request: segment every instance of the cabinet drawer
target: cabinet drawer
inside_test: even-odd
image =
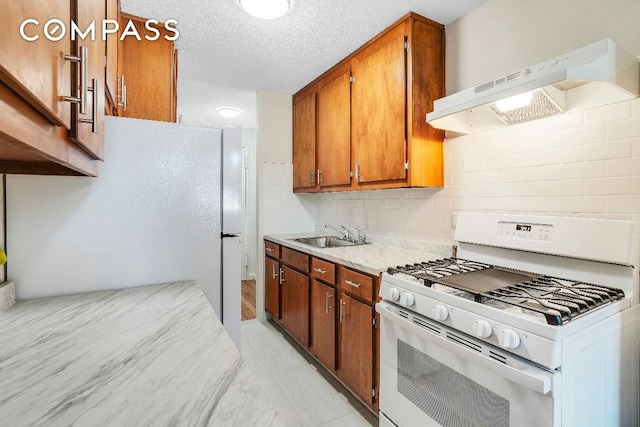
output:
[[[280,255],[280,247],[278,244],[268,241],[264,240],[265,246],[265,254],[270,257],[272,258],[279,259]]]
[[[340,279],[340,286],[342,291],[365,299],[369,301],[374,301],[374,286],[372,277],[346,268],[341,268],[339,277]]]
[[[335,285],[335,264],[316,258],[312,258],[311,265],[311,276],[320,280],[327,283]]]
[[[309,255],[299,252],[283,246],[281,249],[281,256],[280,258],[282,262],[294,268],[306,273],[309,273]]]

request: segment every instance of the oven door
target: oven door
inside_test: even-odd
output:
[[[381,420],[385,416],[399,427],[422,426],[560,426],[558,400],[553,391],[560,390],[560,374],[555,371],[549,371],[483,342],[382,300],[375,306],[381,317],[380,352],[380,400]]]

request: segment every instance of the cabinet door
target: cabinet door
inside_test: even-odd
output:
[[[32,0],[2,1],[3,30],[0,39],[0,80],[30,104],[53,124],[69,129],[71,125],[71,105],[63,99],[71,94],[71,66],[63,57],[71,54],[71,43],[68,31],[71,18],[71,9],[68,1]],[[60,41],[52,41],[44,36],[44,26],[52,18],[60,19],[62,25],[53,23],[49,28],[49,32],[55,35],[61,34],[63,26],[67,31]],[[38,20],[39,26],[32,22],[24,25],[24,32],[27,37],[39,37],[35,41],[26,41],[20,34],[20,25],[28,19]]]
[[[322,283],[317,280],[313,280],[312,283],[310,315],[311,341],[310,351],[330,370],[335,371],[336,349],[336,318],[335,314],[336,300],[335,301],[336,290]]]
[[[77,63],[73,64],[74,73],[71,84],[85,95],[85,112],[80,111],[80,107],[77,103],[72,106],[72,123],[69,138],[85,149],[89,154],[98,159],[103,159],[104,153],[104,105],[105,91],[104,87],[105,71],[105,43],[99,33],[101,29],[97,29],[96,37],[92,40],[90,36],[83,40],[79,38],[73,43],[75,54],[80,56],[82,49],[86,49],[86,70],[82,69]],[[75,21],[81,29],[88,28],[91,22],[101,23],[104,18],[106,7],[105,0],[85,0],[81,1],[73,1]],[[86,71],[84,80],[85,88],[80,87],[83,82],[81,75],[82,71]]]
[[[373,381],[373,357],[374,352],[373,343],[373,308],[342,293],[340,301],[339,315],[340,321],[340,333],[339,360],[337,374],[340,379],[357,395],[366,403],[371,406],[373,402],[372,391],[374,386]]]
[[[281,315],[283,327],[300,343],[305,347],[308,347],[309,327],[309,278],[306,276],[286,266],[282,269],[284,276],[281,291]]]
[[[317,107],[317,137],[318,167],[317,182],[322,187],[345,185],[350,185],[351,179],[351,72],[347,71],[318,91]]]
[[[119,39],[118,34],[109,34],[105,43],[106,56],[105,79],[105,94],[109,102],[109,114],[117,114],[117,106],[120,100],[119,96],[118,59],[118,49]],[[118,22],[119,20],[119,0],[106,0],[106,18]]]
[[[316,129],[316,94],[312,93],[299,101],[293,107],[293,144],[292,148],[293,162],[293,188],[295,189],[315,187],[315,176],[316,162],[315,155],[316,139],[315,135]]]
[[[149,41],[144,36],[150,33],[145,27],[145,20],[122,13],[120,20],[120,28],[125,29],[130,20],[143,39],[139,41],[133,36],[126,37],[120,42],[118,54],[122,56],[122,68],[121,79],[124,75],[125,87],[122,103],[127,104],[119,107],[118,114],[125,117],[172,122],[176,122],[176,107],[175,103],[176,83],[176,60],[173,42],[166,40],[164,36],[173,36],[161,25],[151,25],[161,34],[157,40]]]
[[[354,61],[352,71],[353,75],[352,124],[354,155],[357,166],[355,171],[358,182],[363,183],[406,179],[406,82],[406,58],[404,25],[399,25],[362,52]]]
[[[280,301],[279,268],[279,262],[269,257],[265,257],[265,310],[273,316],[276,320],[280,319]]]

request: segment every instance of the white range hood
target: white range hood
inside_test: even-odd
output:
[[[637,97],[640,91],[640,66],[637,58],[619,48],[608,38],[592,44],[463,91],[439,99],[434,102],[434,111],[426,115],[427,122],[437,128],[466,134],[483,131],[546,117],[569,111],[576,111],[631,99]]]

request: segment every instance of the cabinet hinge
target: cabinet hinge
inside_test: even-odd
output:
[[[353,171],[350,171],[350,178],[353,178]]]
[[[407,170],[409,170],[409,162],[406,162],[405,165],[405,170],[409,171]]]
[[[405,36],[404,47],[405,51],[408,51],[409,45],[408,41],[407,36]]]
[[[371,395],[372,399],[376,399],[377,393],[376,387],[373,387],[371,390]]]
[[[353,76],[350,76],[350,83],[353,83],[354,81],[354,80]]]
[[[373,328],[376,328],[377,327],[377,323],[375,315],[372,319],[372,324]]]

